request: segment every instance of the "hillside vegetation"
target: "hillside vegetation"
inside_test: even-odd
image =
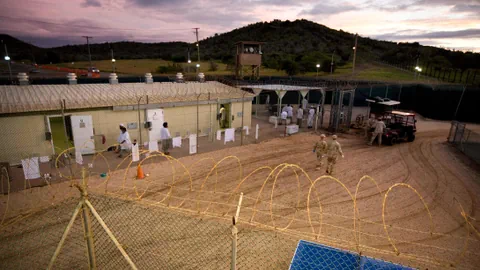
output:
[[[290,75],[301,73],[316,72],[316,63],[322,64],[322,69],[327,73],[330,69],[330,62],[333,56],[335,68],[339,68],[351,62],[353,57],[354,34],[335,30],[307,20],[285,21],[276,20],[269,22],[261,22],[242,27],[223,34],[218,34],[200,41],[200,56],[202,61],[208,61],[213,59],[226,65],[234,65],[235,43],[239,41],[262,41],[267,43],[263,46],[263,66],[271,70],[283,70]],[[480,69],[480,54],[468,52],[452,51],[434,47],[422,46],[417,43],[398,43],[376,40],[359,36],[357,56],[364,63],[369,63],[380,60],[412,71],[418,57],[424,73],[440,77],[448,72],[447,78],[453,77],[454,72],[462,75],[466,70],[472,70],[470,78],[476,74],[473,70]],[[187,51],[191,50],[192,62],[196,60],[196,45],[182,42],[146,43],[132,42],[116,42],[90,45],[93,61],[110,59],[110,48],[114,49],[116,59],[160,59],[181,63],[185,63],[187,59]],[[9,36],[4,35],[0,37],[9,44],[10,52],[14,59],[29,59],[38,63],[63,63],[88,61],[87,45],[72,45],[45,49],[30,45]]]

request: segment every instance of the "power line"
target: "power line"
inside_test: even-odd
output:
[[[76,27],[82,27],[94,29],[114,30],[133,31],[140,31],[138,30],[145,31],[173,31],[190,30],[190,28],[180,28],[176,29],[160,28],[147,29],[131,28],[119,28],[103,27],[87,25],[82,25],[66,23],[62,23],[52,22],[40,20],[24,18],[18,18],[1,15],[0,14],[0,18],[2,18],[12,20],[23,21],[41,23],[46,24],[63,26]]]

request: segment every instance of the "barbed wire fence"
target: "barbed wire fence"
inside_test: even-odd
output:
[[[92,168],[83,166],[79,177],[63,176],[63,182],[51,183],[43,187],[30,188],[17,192],[6,192],[1,196],[0,251],[0,265],[4,268],[26,269],[38,266],[60,268],[85,268],[94,261],[96,268],[115,269],[131,268],[144,269],[226,269],[234,267],[249,269],[284,269],[289,267],[299,239],[304,239],[416,267],[469,269],[476,265],[479,233],[474,225],[474,221],[459,204],[459,214],[465,221],[466,235],[437,232],[428,207],[420,193],[411,186],[404,183],[394,184],[385,191],[378,189],[378,196],[383,198],[381,215],[384,221],[378,222],[362,218],[358,205],[358,191],[368,183],[374,188],[379,186],[373,178],[364,177],[358,182],[356,192],[351,192],[342,181],[327,175],[313,180],[299,165],[283,163],[274,168],[263,165],[246,175],[239,159],[232,155],[217,161],[210,157],[187,164],[160,152],[151,154],[137,163],[133,163],[130,156],[125,158],[126,168],[109,168],[106,177],[100,176],[95,167],[104,153],[98,152]],[[389,221],[387,210],[388,198],[400,189],[409,190],[418,197],[427,217],[425,221],[428,231],[398,226]],[[347,207],[341,212],[329,208],[330,203],[322,197],[318,185],[322,182],[330,182],[339,188],[337,197],[351,201],[352,207]],[[297,192],[282,192],[276,183],[284,176],[297,184]],[[144,179],[136,179],[136,169],[139,165],[149,170],[152,175]],[[263,184],[255,189],[244,185],[254,179],[260,179]],[[325,257],[334,269],[343,262]],[[164,159],[163,166],[148,162],[154,159]],[[228,183],[221,181],[225,176],[234,186],[226,187]],[[2,174],[2,184],[9,179]],[[71,218],[75,212],[79,215],[75,219]],[[239,169],[232,171],[232,165]]]

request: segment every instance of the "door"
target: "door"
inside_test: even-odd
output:
[[[83,116],[70,116],[71,121],[71,125],[73,136],[74,144],[76,151],[80,151],[83,154],[93,154],[95,151],[95,146],[93,136],[94,135],[93,130],[93,123],[91,115],[85,115]]]
[[[164,120],[164,110],[162,109],[149,109],[151,110],[147,110],[147,121],[151,122],[151,126],[149,130],[149,141],[159,141],[160,139],[160,131],[163,126]]]

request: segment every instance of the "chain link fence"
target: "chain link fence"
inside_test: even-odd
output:
[[[448,142],[452,144],[462,152],[480,164],[480,134],[471,130],[466,128],[466,124],[455,121],[452,121],[451,127],[448,138]]]

